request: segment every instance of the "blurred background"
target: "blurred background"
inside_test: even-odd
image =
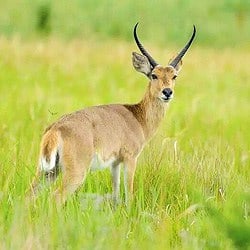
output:
[[[213,0],[209,1],[183,0],[157,0],[153,1],[147,0],[142,1],[124,0],[119,1],[109,0],[106,1],[102,0],[97,1],[89,0],[53,0],[55,1],[43,0],[11,0],[0,2],[0,34],[9,37],[17,35],[23,38],[28,39],[43,36],[55,36],[65,39],[80,38],[87,39],[93,36],[99,39],[105,39],[110,37],[132,41],[132,28],[136,22],[140,21],[143,31],[144,38],[162,45],[173,43],[178,45],[183,44],[183,36],[192,31],[192,25],[196,23],[198,30],[198,40],[200,45],[216,47],[232,47],[249,46],[250,36],[250,2],[243,0]]]

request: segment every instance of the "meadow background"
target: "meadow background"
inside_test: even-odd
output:
[[[193,0],[141,1],[105,1],[75,0],[69,1],[11,0],[0,2],[0,249],[250,249],[250,110],[249,106],[250,92],[250,1],[237,0],[197,1]],[[140,156],[135,179],[135,199],[129,209],[122,204],[114,211],[110,202],[100,202],[92,194],[111,193],[110,171],[91,173],[78,194],[70,199],[64,209],[56,210],[49,198],[49,190],[44,191],[34,205],[25,202],[25,192],[35,171],[40,140],[45,127],[62,115],[87,106],[108,103],[131,103],[139,101],[145,90],[148,80],[133,69],[131,62],[131,51],[138,51],[133,41],[132,30],[136,21],[140,22],[138,33],[144,44],[158,61],[164,64],[184,45],[191,33],[193,24],[197,25],[197,38],[184,59],[183,69],[177,81],[175,97],[157,134]]]

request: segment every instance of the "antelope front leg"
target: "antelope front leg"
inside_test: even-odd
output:
[[[125,202],[126,206],[128,206],[130,201],[133,197],[133,187],[134,177],[136,166],[136,159],[131,159],[124,162],[124,180],[125,198]]]
[[[120,185],[120,165],[119,163],[117,164],[113,164],[111,169],[112,177],[113,190],[112,197],[115,207],[119,202]]]

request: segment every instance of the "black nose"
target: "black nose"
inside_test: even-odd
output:
[[[163,89],[162,93],[168,98],[172,95],[173,92],[172,91],[170,88],[167,88]]]

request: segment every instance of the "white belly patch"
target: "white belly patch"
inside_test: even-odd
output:
[[[110,159],[104,161],[99,154],[95,153],[93,157],[90,165],[90,169],[91,171],[102,170],[108,167],[111,167],[114,162],[116,161],[115,157],[111,157]]]

